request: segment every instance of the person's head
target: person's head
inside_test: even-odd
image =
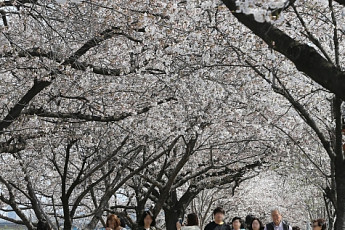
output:
[[[114,214],[112,214],[108,216],[106,222],[106,227],[107,227],[111,228],[115,230],[120,226],[121,222],[120,223],[120,218],[118,218],[118,216]]]
[[[219,207],[217,207],[213,212],[215,222],[218,223],[219,223],[223,222],[225,214],[225,212],[223,208]]]
[[[292,230],[300,230],[300,227],[296,226],[294,226],[293,225]]]
[[[315,230],[326,230],[326,221],[323,219],[315,219],[317,220],[313,220],[312,223],[312,229]]]
[[[193,213],[191,213],[187,215],[187,226],[198,226],[199,224],[199,222],[197,214]]]
[[[232,226],[234,230],[238,230],[242,228],[243,228],[243,222],[241,218],[239,217],[234,217],[232,220]]]
[[[144,211],[142,215],[141,220],[139,224],[141,225],[139,226],[155,226],[156,224],[154,216],[152,212],[150,211]]]
[[[252,214],[250,214],[246,216],[245,221],[245,223],[249,228],[251,224],[254,217]]]
[[[37,230],[49,230],[51,229],[48,223],[44,220],[39,220],[37,224]]]
[[[249,227],[250,230],[264,230],[264,226],[263,224],[258,218],[254,217],[253,216],[252,221]]]
[[[282,220],[282,216],[279,210],[279,209],[276,208],[271,210],[271,215],[273,223],[277,226],[279,225]]]

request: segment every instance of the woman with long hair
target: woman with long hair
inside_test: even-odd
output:
[[[193,213],[191,213],[187,215],[187,221],[186,225],[183,225],[179,222],[176,223],[176,229],[179,230],[200,230],[199,225],[199,220],[197,214]]]
[[[156,230],[155,226],[156,224],[156,222],[154,216],[151,211],[144,211],[144,212],[140,220],[139,225],[143,230]]]
[[[120,219],[117,215],[113,214],[112,214],[108,216],[106,222],[106,230],[120,230],[121,228],[121,223]]]

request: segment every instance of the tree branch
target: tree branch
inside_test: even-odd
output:
[[[332,92],[345,101],[345,73],[321,56],[315,49],[292,38],[268,22],[258,22],[255,20],[253,15],[247,15],[243,13],[237,13],[236,0],[223,0],[224,3],[235,17],[255,34],[265,41],[268,45],[285,56],[287,58],[292,61],[298,70],[303,72],[316,82]]]
[[[32,115],[36,115],[40,117],[58,118],[63,119],[77,119],[87,121],[109,122],[115,122],[123,120],[129,117],[137,114],[138,115],[142,114],[147,112],[155,106],[151,105],[138,110],[136,113],[129,112],[116,116],[117,115],[109,116],[101,116],[85,114],[79,113],[81,112],[72,113],[52,112],[46,111],[41,108],[37,109],[35,108],[31,108],[23,112],[23,114]],[[157,106],[166,102],[175,101],[178,99],[171,97],[164,100],[158,101]]]
[[[121,31],[119,27],[112,27],[112,28],[104,30],[97,36],[96,36],[88,41],[73,54],[61,64],[64,65],[71,64],[73,63],[88,51],[92,48],[99,45],[102,42],[115,36],[116,35],[122,35],[131,40],[135,42],[141,42],[141,40],[136,39],[126,34],[122,31]]]
[[[0,134],[3,133],[3,130],[12,124],[16,118],[17,119],[20,116],[21,112],[35,96],[52,83],[50,82],[52,81],[41,81],[35,80],[33,85],[29,90],[15,105],[9,112],[7,116],[0,122]]]

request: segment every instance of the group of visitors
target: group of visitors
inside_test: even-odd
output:
[[[286,222],[282,218],[281,212],[277,209],[271,210],[271,214],[272,222],[264,225],[260,219],[256,217],[248,215],[246,218],[247,227],[241,217],[236,217],[233,218],[230,224],[226,224],[224,221],[225,217],[225,212],[223,208],[217,207],[213,212],[213,221],[206,225],[205,230],[300,230],[299,226],[292,227]],[[198,226],[198,219],[196,214],[189,214],[187,217],[187,221],[185,225],[181,224],[181,222],[176,222],[176,230],[200,230]],[[326,230],[326,221],[323,219],[317,219],[312,221],[312,230]]]
[[[283,220],[280,211],[276,209],[271,210],[271,214],[272,222],[264,225],[260,219],[254,216],[250,215],[246,216],[245,222],[239,217],[234,217],[229,225],[224,222],[225,216],[225,212],[223,208],[217,207],[213,212],[213,221],[207,224],[204,230],[301,230],[298,226],[291,227],[287,222]],[[176,224],[176,230],[200,230],[199,225],[199,220],[197,214],[193,213],[187,214],[186,222],[182,224],[182,218]],[[156,222],[154,216],[151,211],[145,211],[139,221],[140,230],[156,230]],[[121,220],[114,215],[110,215],[106,221],[107,226],[106,230],[121,230]],[[323,219],[317,219],[312,221],[311,225],[313,230],[326,230],[326,221]]]
[[[265,225],[262,222],[259,218],[249,215],[246,217],[245,222],[239,217],[234,217],[229,225],[224,222],[225,217],[225,213],[224,208],[218,207],[213,211],[213,221],[207,224],[204,230],[300,230],[298,226],[292,227],[286,222],[282,218],[281,212],[277,209],[271,210],[271,214],[272,222]],[[197,214],[193,213],[187,215],[186,223],[182,223],[182,219],[176,223],[176,230],[200,230],[199,225],[199,220]],[[156,230],[156,222],[154,216],[151,211],[144,211],[144,212],[138,224],[139,224],[141,230]],[[120,218],[114,214],[112,214],[107,217],[106,224],[106,230],[120,230],[126,226],[124,219]],[[311,225],[313,230],[326,230],[326,221],[323,219],[317,219],[312,221]],[[37,226],[37,230],[50,230],[48,223],[44,220],[40,220]]]
[[[217,207],[213,212],[213,221],[206,225],[205,230],[300,230],[298,226],[292,227],[286,222],[282,218],[281,212],[277,209],[271,210],[271,214],[272,222],[264,225],[260,219],[256,217],[248,215],[245,222],[239,217],[234,217],[229,225],[224,222],[225,216],[225,212],[223,208]],[[176,225],[176,230],[200,230],[199,225],[199,220],[197,214],[193,213],[187,215],[186,223],[182,223],[182,219],[177,222]],[[141,230],[156,230],[156,224],[154,216],[151,211],[145,211],[140,219],[139,224]],[[106,224],[106,230],[120,230],[126,226],[125,221],[121,218],[114,214],[112,214],[107,217]],[[323,219],[317,219],[312,221],[311,225],[313,230],[326,230],[326,221]],[[44,220],[40,220],[37,226],[37,230],[46,230],[50,229],[48,223]],[[246,222],[247,226],[244,226]]]

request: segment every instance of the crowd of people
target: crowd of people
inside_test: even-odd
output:
[[[245,221],[239,217],[234,217],[230,224],[224,223],[225,216],[225,212],[223,208],[217,207],[213,212],[213,221],[209,223],[205,226],[204,230],[301,230],[298,226],[291,227],[290,224],[283,220],[281,212],[277,209],[271,210],[271,214],[272,222],[265,225],[263,223],[260,219],[252,215],[248,215],[245,219]],[[191,213],[187,215],[186,221],[187,222],[183,223],[181,218],[176,224],[176,230],[200,230],[198,217],[196,213]],[[140,230],[156,230],[156,222],[153,214],[149,211],[145,211],[142,216],[139,222]],[[110,215],[107,220],[107,225],[106,230],[121,230],[121,225],[119,217],[115,222],[113,218],[116,215]],[[312,230],[326,230],[326,221],[322,218],[311,221]]]
[[[244,221],[239,217],[234,217],[229,225],[224,222],[225,216],[225,212],[223,208],[217,207],[213,212],[213,221],[206,225],[205,230],[301,230],[298,226],[291,227],[287,222],[283,220],[279,209],[275,209],[271,210],[271,214],[272,222],[265,225],[262,222],[259,218],[249,215],[248,215]],[[177,222],[176,225],[177,230],[200,230],[198,226],[198,218],[196,214],[190,214],[187,216],[187,220],[185,224],[181,224],[181,222]],[[313,230],[326,230],[326,221],[320,218],[312,221],[311,225]],[[192,229],[191,226],[195,227]]]
[[[301,230],[298,226],[291,227],[287,222],[283,220],[280,211],[276,209],[271,210],[271,214],[272,222],[265,225],[262,222],[259,218],[249,215],[245,218],[245,222],[241,217],[234,217],[229,225],[224,222],[225,216],[225,212],[223,208],[217,207],[213,212],[213,221],[209,223],[205,226],[204,230]],[[196,213],[191,213],[187,215],[186,221],[187,222],[183,223],[181,218],[176,224],[176,230],[200,230],[199,223],[199,219]],[[151,211],[144,211],[142,216],[138,223],[140,227],[140,230],[157,230],[155,218]],[[126,227],[125,219],[119,218],[116,214],[112,214],[107,217],[106,224],[106,230],[120,230]],[[323,219],[316,219],[311,222],[312,230],[326,230],[326,221]],[[37,226],[37,230],[46,230],[50,229],[48,223],[45,221],[39,221]]]

